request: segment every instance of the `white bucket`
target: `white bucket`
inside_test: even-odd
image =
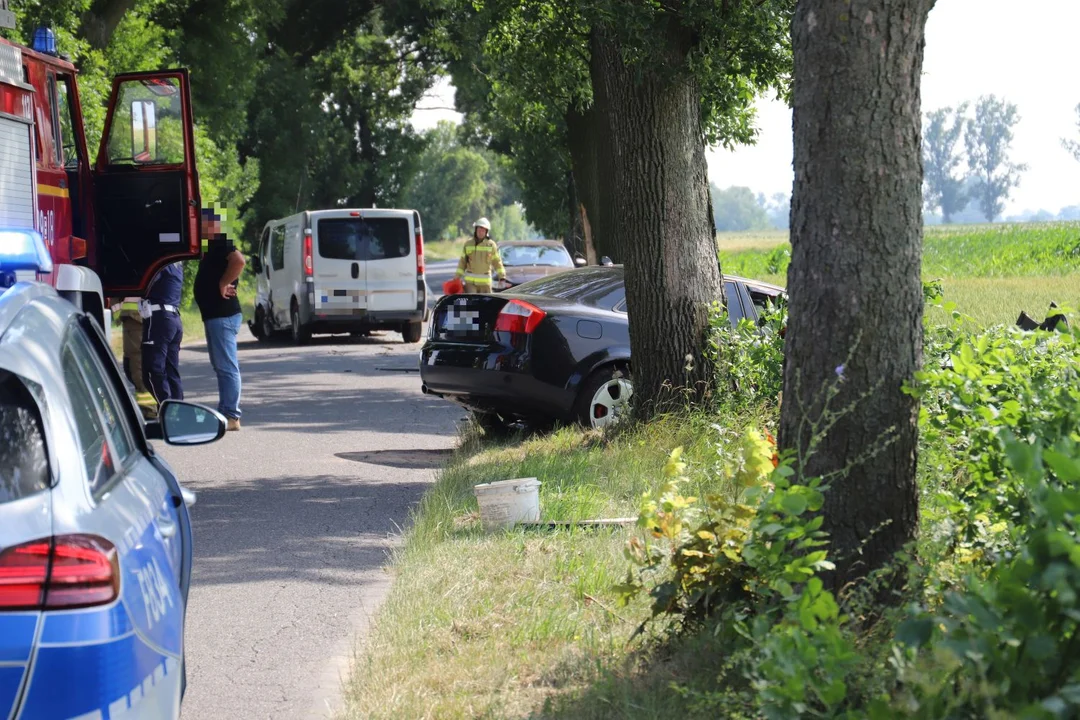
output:
[[[511,527],[518,522],[538,522],[540,517],[538,489],[541,484],[536,478],[522,478],[475,485],[474,490],[479,506],[483,527],[488,530]]]

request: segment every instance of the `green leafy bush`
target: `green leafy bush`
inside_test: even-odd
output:
[[[717,359],[718,387],[721,394],[716,404],[722,410],[736,410],[763,406],[778,407],[783,378],[783,338],[787,320],[786,305],[771,305],[763,312],[757,324],[744,318],[733,328],[724,307],[718,303],[713,306],[710,318],[709,344],[706,350]]]

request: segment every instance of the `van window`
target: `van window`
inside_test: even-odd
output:
[[[285,263],[284,243],[285,239],[285,230],[284,226],[277,226],[271,231],[270,250],[272,268],[275,272],[284,269]]]
[[[318,220],[318,251],[321,258],[354,261],[365,261],[408,257],[411,252],[411,239],[408,218],[343,218]]]

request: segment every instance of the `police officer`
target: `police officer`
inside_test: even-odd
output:
[[[161,269],[152,280],[142,303],[142,314],[144,321],[142,356],[145,383],[159,405],[167,399],[183,400],[183,393],[179,368],[179,353],[183,330],[179,309],[183,285],[183,270],[181,262],[175,262]]]
[[[474,223],[474,233],[471,241],[466,242],[456,272],[456,277],[464,282],[465,293],[490,293],[492,289],[491,272],[495,272],[497,279],[504,280],[507,275],[496,243],[489,236],[491,225],[487,218],[483,217]]]

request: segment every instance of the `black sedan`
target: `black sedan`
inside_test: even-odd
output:
[[[616,420],[627,410],[632,392],[630,346],[622,266],[582,268],[535,280],[498,294],[453,295],[442,298],[435,307],[429,329],[429,338],[421,350],[422,392],[455,401],[470,410],[482,426],[493,427],[517,421],[545,423],[551,421],[576,422],[599,428]],[[783,294],[783,288],[735,277],[724,277],[729,314],[734,324],[744,317],[757,321],[760,311]]]

